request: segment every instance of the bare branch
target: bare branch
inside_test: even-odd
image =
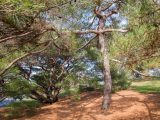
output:
[[[107,3],[109,4],[103,7],[101,7],[100,11],[104,11],[110,8],[113,4],[114,3]]]
[[[120,32],[125,33],[129,31],[125,29],[105,29],[101,31],[100,32],[100,33],[111,32]]]
[[[54,46],[59,49],[61,50],[62,48],[59,46],[53,41],[52,41]],[[50,35],[52,39],[53,40],[57,39],[59,36],[57,38],[53,38],[52,34],[50,32]]]
[[[4,42],[8,40],[13,39],[18,37],[22,37],[28,35],[34,31],[29,31],[31,32],[27,32],[19,35],[15,35],[1,39],[0,38],[0,43]]]
[[[107,32],[120,32],[124,33],[128,32],[128,30],[120,29],[106,29],[102,30],[88,30],[82,31],[78,30],[72,31],[73,33],[78,34],[89,34],[90,33],[99,34]],[[66,31],[66,33],[67,33],[67,32]]]
[[[87,30],[83,31],[79,30],[74,30],[76,31],[72,31],[73,33],[78,34],[86,34],[90,33],[99,34],[99,31],[97,30]]]
[[[150,76],[149,74],[145,74],[139,71],[132,68],[130,68],[132,71],[141,75],[147,77],[160,78],[160,77],[156,76]],[[110,59],[110,60],[120,64],[123,64],[123,62],[116,59]]]
[[[156,78],[160,78],[160,77],[156,76],[151,76],[147,74],[141,73],[140,71],[133,69],[132,70],[132,71],[141,75],[145,77],[151,77]]]
[[[91,28],[96,18],[96,17],[95,15],[91,23],[88,27],[89,28]]]
[[[70,1],[66,1],[68,2],[62,2],[61,4],[52,6],[51,7],[47,7],[37,12],[34,18],[38,17],[39,14],[43,12],[49,11],[55,8],[61,9],[63,6],[70,3]],[[57,17],[62,18],[60,17],[63,17],[58,15]]]
[[[106,15],[102,15],[101,12],[105,11],[111,7],[114,3],[118,3],[120,1],[118,0],[114,0],[113,2],[109,3],[107,4],[109,5],[106,5],[97,9],[95,6],[94,12],[98,18],[103,18],[104,20],[114,14],[116,14],[119,9],[119,8],[118,6],[117,10],[113,10]]]
[[[103,14],[102,16],[101,11],[99,8],[98,11],[96,7],[95,6],[94,12],[98,18],[103,18]]]
[[[51,41],[49,41],[49,43],[42,49],[38,51],[34,52],[29,52],[25,54],[20,57],[17,58],[10,63],[5,69],[0,72],[0,76],[4,74],[7,70],[9,70],[10,67],[20,60],[30,55],[40,53],[47,49],[50,45],[51,43]]]
[[[84,45],[75,52],[77,52],[81,50],[90,44],[92,40],[96,38],[97,36],[97,35],[91,39]]]
[[[2,97],[1,99],[0,97],[0,102],[1,102],[7,98],[8,97]]]
[[[23,37],[32,33],[34,33],[34,31],[30,31],[19,35],[15,35],[1,39],[0,38],[0,43],[5,42],[8,40],[12,39],[17,38]],[[48,31],[54,31],[58,34],[56,29],[52,27],[49,27],[44,30],[40,30],[42,31],[37,34],[38,35],[39,35],[43,34]]]
[[[120,61],[116,59],[109,59],[112,61],[122,64],[123,62]]]
[[[105,14],[103,17],[103,19],[106,19],[114,14],[117,14],[117,11],[115,10],[110,11],[106,16]]]
[[[113,0],[112,2],[108,3],[108,5],[101,7],[100,11],[104,11],[108,9],[115,3],[117,3],[121,1],[119,0]]]

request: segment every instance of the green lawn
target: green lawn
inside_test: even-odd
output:
[[[160,95],[160,80],[156,80],[144,81],[140,80],[142,81],[133,81],[131,85],[131,89],[135,90],[141,93],[159,93]]]

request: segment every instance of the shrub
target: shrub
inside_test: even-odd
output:
[[[115,92],[119,90],[124,90],[128,88],[131,84],[131,81],[128,80],[128,78],[127,74],[124,70],[120,69],[119,69],[115,66],[111,66],[111,70],[112,84],[113,88],[112,86],[112,92]]]
[[[28,81],[24,79],[20,76],[18,76],[18,77],[9,81],[5,83],[3,87],[5,94],[7,97],[11,97],[15,99],[19,99],[22,100],[24,96],[25,97],[29,96],[31,89],[33,89],[33,88],[32,84]]]
[[[8,119],[14,119],[22,117],[27,115],[28,116],[33,116],[35,113],[36,115],[37,109],[38,108],[40,107],[40,103],[36,102],[38,101],[32,100],[22,100],[24,101],[20,101],[9,104],[11,105],[6,106],[8,109],[8,114],[7,112]]]

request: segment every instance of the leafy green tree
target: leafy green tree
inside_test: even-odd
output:
[[[107,42],[105,39],[105,33],[108,32],[116,31],[121,32],[126,32],[126,30],[109,28],[109,26],[105,24],[108,20],[113,14],[117,14],[121,6],[121,1],[118,0],[114,1],[80,1],[79,3],[75,2],[75,3],[68,6],[63,5],[63,9],[59,9],[58,7],[52,10],[48,15],[43,13],[41,19],[43,19],[43,15],[45,23],[47,19],[44,17],[48,16],[49,16],[49,20],[51,18],[51,21],[55,22],[60,21],[59,18],[63,19],[62,20],[62,27],[56,25],[52,25],[55,27],[45,29],[39,33],[38,32],[38,36],[39,38],[39,34],[44,33],[44,31],[52,30],[56,33],[55,37],[59,37],[64,40],[68,39],[73,36],[79,37],[81,38],[85,38],[85,34],[88,35],[88,38],[92,38],[91,37],[95,38],[96,36],[97,44],[98,48],[100,49],[101,57],[100,61],[102,62],[102,67],[104,75],[104,80],[105,84],[104,91],[104,96],[102,108],[107,109],[109,105],[110,101],[111,84],[112,84],[110,72],[109,61],[108,51]],[[30,51],[16,59],[0,73],[4,74],[8,68],[18,61],[19,60],[27,56],[33,54],[38,52],[33,52]],[[83,18],[89,14],[91,14],[90,20],[91,19],[93,19],[90,25],[89,26],[89,21]],[[52,15],[56,9],[61,16],[58,15],[58,17],[54,18],[51,17]],[[47,41],[43,42],[46,46],[50,45],[50,42]],[[87,46],[91,40],[84,45],[84,46],[79,49],[81,49]],[[40,29],[35,23],[35,28],[39,30],[41,30],[41,26]],[[5,38],[5,40],[3,39],[0,41],[9,41],[7,40],[11,38]],[[47,8],[48,8],[45,12],[51,9],[50,8],[46,3]],[[54,1],[55,6],[59,2],[55,1]],[[23,3],[20,3],[20,7],[22,5],[23,7]],[[37,43],[34,39],[34,45]],[[79,10],[74,11],[76,10],[78,6]],[[42,28],[46,28],[43,25],[42,26]],[[22,41],[20,45],[22,45],[23,42]],[[85,29],[81,31],[80,29]],[[65,5],[65,1],[60,1],[64,2]],[[64,29],[69,29],[69,32],[68,30]],[[41,52],[39,50],[38,53]],[[68,23],[65,22],[68,21]],[[90,7],[87,6],[89,5]],[[65,13],[68,12],[67,14]],[[19,35],[22,36],[24,35]],[[48,43],[47,45],[45,44]],[[77,51],[79,50],[78,48]]]
[[[104,78],[104,94],[102,106],[103,109],[107,109],[110,103],[110,95],[112,86],[112,82],[110,73],[109,56],[108,51],[107,42],[106,38],[105,33],[110,32],[116,32],[114,31],[123,32],[128,32],[126,31],[128,30],[108,28],[110,27],[106,25],[107,19],[111,17],[113,14],[117,14],[118,13],[121,6],[121,5],[120,1],[99,1],[94,1],[90,3],[91,8],[86,15],[90,13],[95,16],[93,17],[91,16],[93,19],[92,24],[96,23],[94,20],[94,17],[98,21],[97,24],[94,26],[90,25],[95,28],[89,28],[85,27],[84,28],[85,24],[82,24],[81,29],[86,29],[84,30],[73,30],[72,32],[79,35],[90,34],[94,34],[94,38],[96,35],[97,39],[97,45],[101,54],[101,61]],[[88,8],[83,8],[79,11],[82,11],[82,16],[85,16],[85,9],[87,12]],[[87,22],[84,20],[84,23],[88,24],[88,20]],[[77,14],[75,13],[74,15],[77,15],[79,13],[77,11]],[[73,22],[75,18],[73,15],[73,20]],[[81,20],[85,19],[85,18],[82,17]],[[78,4],[74,6],[74,7],[79,5]],[[86,4],[86,2],[84,3],[81,4]],[[114,5],[115,5],[115,7],[111,6]],[[87,1],[88,3],[90,2],[88,1]],[[84,10],[84,14],[83,12]]]

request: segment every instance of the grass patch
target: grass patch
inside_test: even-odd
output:
[[[134,81],[131,86],[131,89],[135,90],[141,93],[156,93],[160,94],[160,80],[151,80],[149,81]]]
[[[36,114],[37,110],[37,108],[41,107],[40,106],[40,103],[36,102],[38,101],[32,100],[23,100],[25,101],[20,101],[9,104],[11,105],[6,106],[7,111],[8,111],[5,116],[8,118],[6,119],[14,119],[26,116],[32,116]]]
[[[160,95],[160,87],[144,86],[133,86],[132,88],[137,91],[141,93],[159,93]]]

